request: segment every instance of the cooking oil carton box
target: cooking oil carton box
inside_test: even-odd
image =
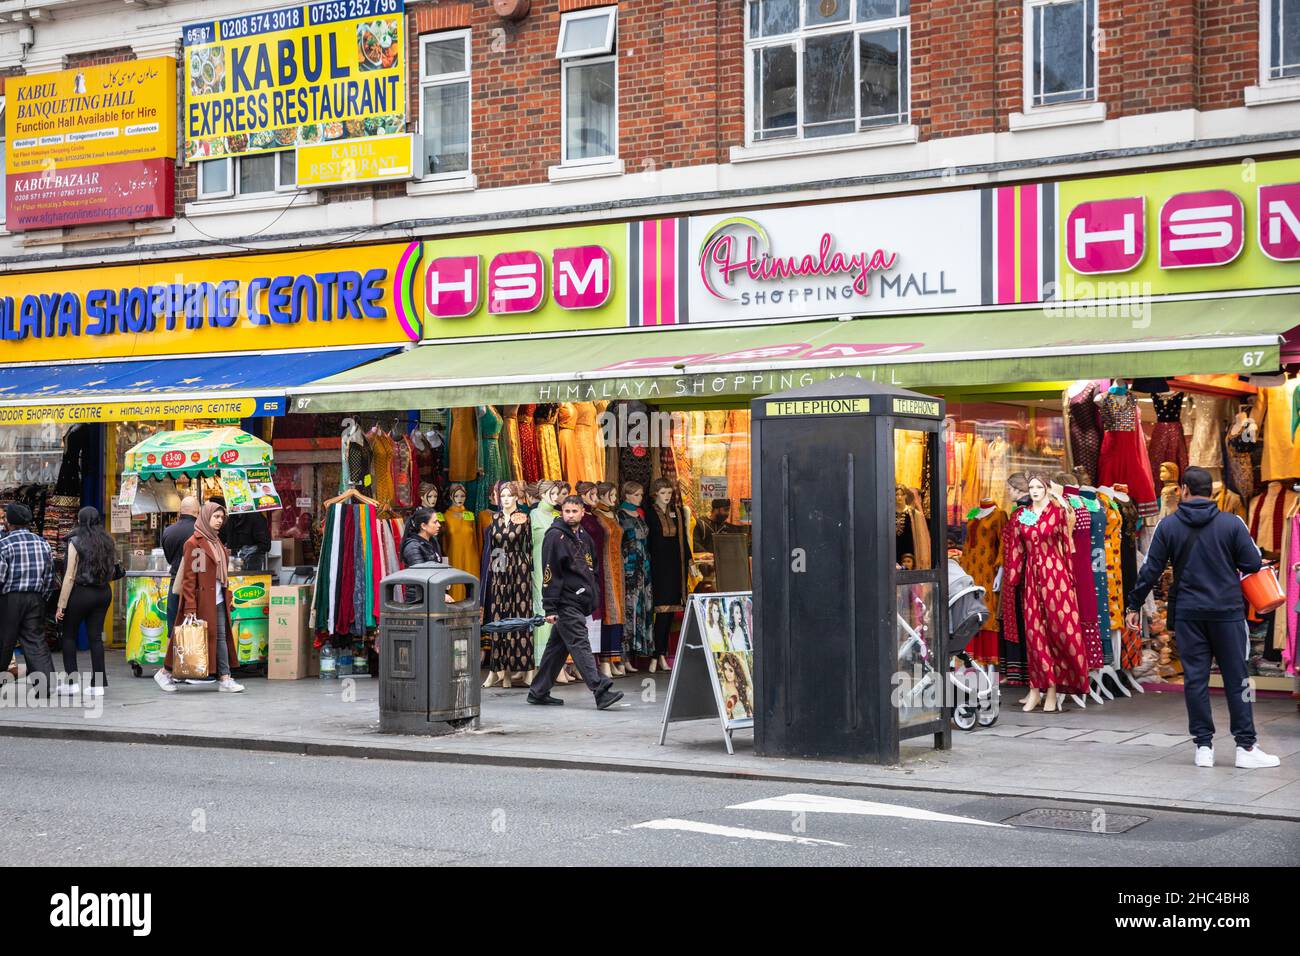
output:
[[[291,585],[287,586],[273,586],[270,590],[270,609],[268,668],[268,679],[294,680],[309,677],[310,652],[312,643],[309,623],[313,588],[309,585]]]

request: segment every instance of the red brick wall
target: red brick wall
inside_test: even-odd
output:
[[[1243,88],[1257,84],[1259,73],[1259,5],[1257,0],[1200,0],[1200,49],[1198,106],[1202,111],[1243,106]]]

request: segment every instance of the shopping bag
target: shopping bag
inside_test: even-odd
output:
[[[206,678],[209,673],[207,630],[206,622],[198,619],[192,614],[188,614],[184,620],[175,626],[173,642],[173,661],[172,676],[177,679],[196,678]]]

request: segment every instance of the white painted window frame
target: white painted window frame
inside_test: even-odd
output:
[[[1026,114],[1099,102],[1100,98],[1100,66],[1096,42],[1101,28],[1099,18],[1099,0],[1084,0],[1091,4],[1093,31],[1086,41],[1088,55],[1092,60],[1093,89],[1090,97],[1048,104],[1036,104],[1035,99],[1033,60],[1035,39],[1033,32],[1034,11],[1041,8],[1066,5],[1078,0],[1023,0],[1022,16],[1023,22],[1023,106]]]
[[[1279,0],[1259,0],[1259,68],[1257,85],[1246,88],[1244,92],[1245,104],[1249,106],[1263,106],[1275,103],[1300,101],[1300,77],[1271,77],[1272,35]],[[1295,5],[1300,12],[1300,0],[1283,0],[1287,5]]]
[[[473,176],[473,98],[471,30],[467,28],[435,32],[420,36],[419,53],[419,97],[420,161],[421,175],[418,182],[434,183],[467,180]],[[424,115],[425,91],[436,87],[456,85],[463,83],[467,86],[467,166],[466,170],[423,175],[424,149]],[[465,47],[465,71],[457,73],[438,74],[431,78],[426,76],[425,69],[426,58],[425,53],[426,45],[431,42],[444,42],[451,39],[461,39]]]
[[[196,171],[197,179],[196,199],[202,202],[275,196],[297,191],[297,183],[282,183],[281,178],[281,169],[280,154],[286,151],[277,151],[273,153],[256,155],[269,155],[274,157],[274,186],[273,190],[247,193],[239,191],[237,163],[242,157],[227,157],[211,160],[201,160]],[[202,165],[210,162],[224,163],[226,173],[226,189],[206,193],[203,189]]]
[[[751,37],[750,32],[750,12],[755,0],[746,0],[744,15],[745,25],[744,77],[745,93],[745,149],[761,151],[764,155],[787,151],[793,154],[822,150],[809,148],[801,144],[832,142],[854,137],[859,141],[853,146],[890,145],[899,142],[915,141],[916,137],[904,133],[900,135],[872,136],[881,130],[911,130],[911,101],[913,93],[911,15],[858,22],[856,0],[849,0],[851,17],[847,20],[829,24],[806,25],[806,3],[799,1],[799,25],[795,32],[769,37]],[[804,132],[804,65],[805,39],[810,37],[851,31],[854,37],[853,58],[855,111],[853,132],[821,137],[805,137]],[[900,103],[900,122],[862,126],[859,47],[862,35],[900,28],[906,31],[906,48],[905,64],[907,87],[906,103]],[[769,139],[755,139],[754,97],[756,80],[753,53],[764,48],[793,46],[796,60],[796,119],[794,135]],[[787,150],[778,149],[779,144],[786,146]]]
[[[614,54],[614,45],[616,34],[618,6],[612,5],[565,13],[561,15],[560,29],[557,37],[556,58],[562,60],[608,56]],[[604,41],[599,46],[566,52],[563,48],[566,32],[573,23],[600,18],[608,18]]]
[[[561,161],[558,168],[553,167],[549,178],[566,178],[559,170],[578,170],[584,167],[607,169],[610,174],[622,173],[622,165],[619,159],[621,94],[616,45],[618,7],[597,8],[562,14],[561,28],[557,42],[557,57],[561,62]],[[614,115],[612,153],[604,156],[570,160],[567,153],[568,129],[567,94],[570,70],[577,67],[600,65],[606,63],[614,63]],[[574,20],[592,19],[597,16],[610,16],[611,25],[607,33],[607,42],[603,48],[607,52],[598,54],[574,53],[561,54],[560,49],[566,25]]]

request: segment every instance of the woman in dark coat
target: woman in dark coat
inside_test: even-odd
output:
[[[438,537],[441,530],[441,521],[437,513],[429,508],[417,508],[406,522],[400,549],[402,563],[406,567],[432,562],[443,563],[444,559]]]
[[[207,623],[208,658],[210,673],[214,666],[219,677],[218,689],[223,692],[241,693],[244,688],[231,678],[231,663],[237,659],[230,611],[233,597],[228,580],[228,552],[218,536],[226,518],[226,510],[221,504],[210,501],[203,505],[193,534],[184,546],[180,569],[172,587],[172,598],[179,600],[176,619],[178,626],[190,614]],[[155,680],[164,691],[175,692],[176,683],[171,674],[174,644],[169,644],[163,668],[155,674]]]

